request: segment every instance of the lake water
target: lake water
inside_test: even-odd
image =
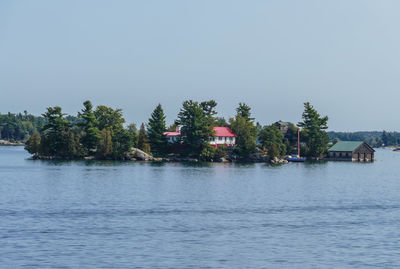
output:
[[[162,164],[123,162],[60,162],[28,160],[29,155],[20,147],[0,147],[0,268],[358,268],[373,267],[400,268],[400,154],[386,150],[377,150],[375,163],[357,163],[337,162],[272,166],[264,164],[198,164],[168,163]]]

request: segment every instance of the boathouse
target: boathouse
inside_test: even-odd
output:
[[[370,162],[374,161],[374,154],[375,150],[370,146],[366,143],[361,141],[339,141],[329,149],[329,159],[337,161],[353,161],[366,162]]]

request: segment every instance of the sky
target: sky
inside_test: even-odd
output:
[[[400,15],[400,0],[337,0],[333,1],[307,0],[178,0],[109,1],[93,0],[19,0],[1,0],[0,5],[0,113],[25,111],[39,116],[49,106],[61,106],[64,112],[74,115],[80,110],[85,100],[91,100],[94,105],[104,105],[122,109],[128,123],[145,123],[158,103],[162,104],[169,124],[174,121],[184,100],[217,100],[218,116],[233,117],[239,102],[244,102],[252,108],[253,116],[263,125],[272,123],[278,120],[300,122],[304,102],[309,101],[323,116],[329,116],[329,130],[344,131],[371,130],[400,130],[400,119],[398,115],[398,103],[400,99]]]

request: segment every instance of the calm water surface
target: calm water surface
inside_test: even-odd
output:
[[[20,147],[0,147],[0,268],[358,268],[373,267],[400,268],[400,154],[385,150],[377,150],[378,161],[372,164],[338,162],[273,166],[262,164],[207,164],[203,165],[134,163],[126,162],[57,162],[28,160],[28,154]]]

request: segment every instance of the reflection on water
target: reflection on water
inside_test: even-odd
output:
[[[40,161],[28,160],[28,155],[19,147],[0,147],[0,268],[238,268],[310,268],[399,267],[398,252],[400,248],[398,222],[400,215],[400,190],[399,169],[400,153],[378,150],[377,155],[378,161],[373,164],[338,162],[296,163],[277,166],[265,164],[197,163],[163,163],[92,161]]]

